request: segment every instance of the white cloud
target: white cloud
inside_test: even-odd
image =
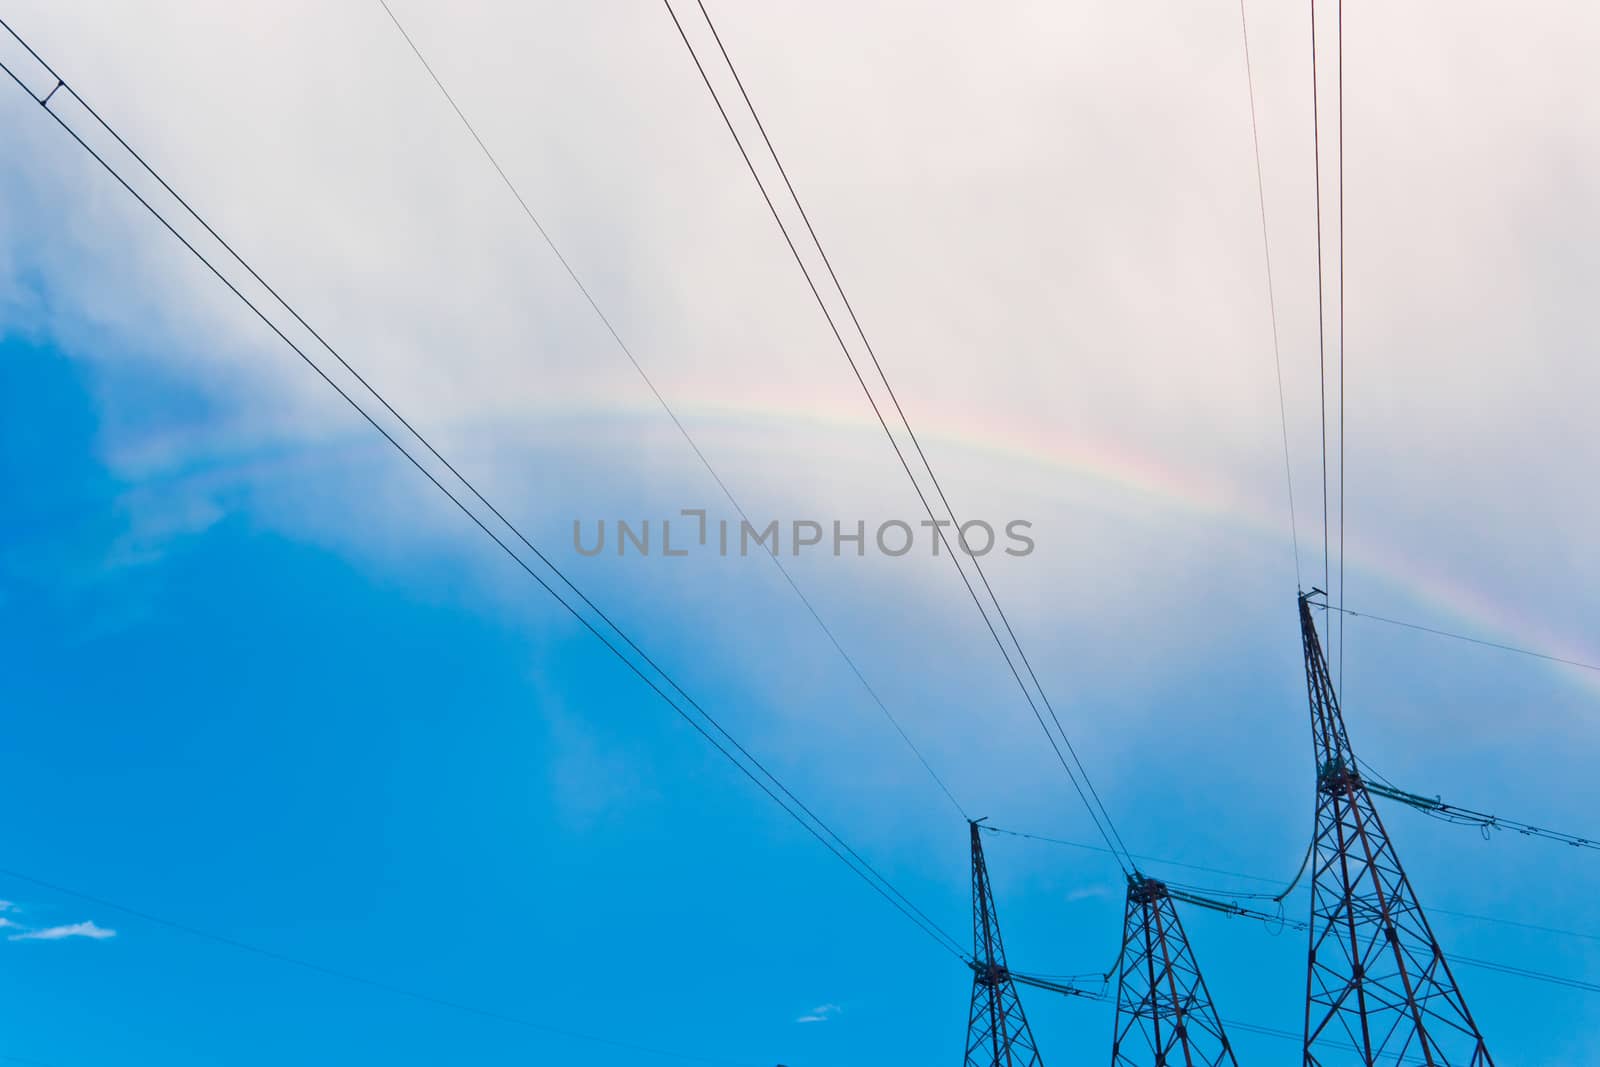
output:
[[[51,941],[77,937],[99,940],[108,939],[117,935],[115,930],[101,927],[92,920],[28,931],[10,936],[9,940],[15,941],[36,940]]]
[[[842,1009],[836,1004],[823,1004],[812,1009],[807,1013],[794,1020],[798,1023],[819,1023],[828,1021],[838,1015]]]
[[[1083,887],[1069,891],[1064,898],[1065,902],[1072,903],[1093,899],[1103,898],[1111,895],[1111,890],[1103,884]]]
[[[1149,589],[1206,580],[1231,593],[1262,554],[1237,534],[1264,524],[1282,574],[1284,536],[1273,381],[1237,20],[1183,14],[1184,32],[1150,36],[1143,16],[1106,6],[1085,26],[1043,5],[976,28],[955,8],[931,10],[925,35],[888,80],[876,58],[900,36],[899,22],[824,4],[814,19],[760,6],[726,16],[744,65],[767,72],[759,99],[897,384],[965,513],[1039,518],[1041,546],[1010,602],[1043,587],[1044,558],[1081,561],[1037,611],[1096,615],[1153,640],[1169,622]],[[572,516],[583,488],[527,480],[529,438],[568,449],[599,434],[589,408],[642,412],[618,437],[637,442],[659,419],[637,379],[378,12],[310,5],[249,23],[179,0],[128,12],[23,3],[15,24],[183,190],[204,189],[212,219],[363,371],[514,514]],[[1581,320],[1600,213],[1580,192],[1600,179],[1577,15],[1516,13],[1479,40],[1427,34],[1426,3],[1401,35],[1375,43],[1348,104],[1367,148],[1351,157],[1351,386],[1352,562],[1417,576],[1413,561],[1529,616],[1583,600],[1597,573],[1582,539],[1596,517],[1593,497],[1558,491],[1600,462],[1582,405],[1554,402],[1599,388]],[[854,431],[867,412],[696,80],[665,23],[631,25],[600,6],[442,18],[420,6],[410,27],[684,421],[757,514],[845,513],[852,487],[904,507],[905,486],[882,441]],[[19,125],[31,164],[0,188],[0,307],[97,366],[174,375],[207,402],[151,425],[117,389],[106,389],[105,459],[119,475],[166,488],[130,490],[116,563],[157,557],[163,541],[205,530],[298,449],[333,460],[291,478],[299,494],[263,518],[293,534],[379,555],[378,537],[435,538],[415,473],[387,463],[361,485],[358,507],[335,489],[368,432],[53,128],[31,111]],[[1258,78],[1293,447],[1307,535],[1318,440],[1305,117],[1296,22],[1261,14]],[[690,497],[708,487],[679,442],[665,444],[661,482]],[[825,38],[833,76],[821,84],[772,42]],[[1539,528],[1542,564],[1498,581],[1507,543]],[[284,85],[276,72],[288,55],[336,81]],[[514,56],[525,40],[568,40],[531,67]],[[531,95],[586,101],[529,115],[515,103]],[[218,47],[177,48],[171,26],[194,27]],[[1070,503],[1028,495],[1041,483],[1068,487]],[[1506,36],[1544,42],[1535,54],[1495,47]],[[1152,62],[1128,65],[1116,44],[1137,42]],[[1550,623],[1557,633],[1583,632],[1573,615]],[[1480,497],[1517,502],[1485,513]],[[340,59],[363,48],[359,72]]]

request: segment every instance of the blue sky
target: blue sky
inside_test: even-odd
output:
[[[961,969],[844,871],[716,757],[595,645],[534,596],[513,608],[488,607],[460,559],[385,575],[259,528],[237,513],[128,562],[127,486],[95,459],[97,384],[55,349],[12,339],[4,347],[8,729],[4,773],[13,812],[5,868],[304,960],[554,1027],[740,1063],[866,1063],[893,1054],[945,1056],[960,1038],[968,986]],[[14,878],[2,878],[15,920],[30,927],[94,921],[116,937],[6,944],[5,996],[19,1025],[2,1051],[48,1063],[335,1062],[378,1055],[395,1062],[512,1062],[577,1054],[594,1063],[640,1062],[640,1055],[421,1004],[214,944]],[[1426,898],[1451,908],[1590,932],[1585,856],[1522,839],[1494,841],[1385,810],[1420,886],[1452,881]],[[1090,853],[998,838],[988,847],[1014,961],[1037,970],[1083,972],[1110,964],[1120,903],[1110,860]],[[896,801],[868,814],[831,802],[828,760],[794,768],[801,788],[953,932],[965,923],[963,827],[921,781],[903,782]],[[1227,828],[1172,795],[1206,795],[1208,753],[1159,749],[1140,770],[1173,808],[1165,815],[1134,806],[1140,850],[1272,877],[1290,869],[1252,842],[1251,825],[1308,818],[1309,805],[1244,795]],[[1228,1016],[1290,1029],[1304,948],[1299,937],[1200,913],[1187,921],[1215,992]],[[1461,976],[1501,1055],[1535,1062],[1581,1053],[1592,997],[1462,968]],[[1450,950],[1582,977],[1592,952],[1585,941],[1437,915]],[[1278,655],[1275,679],[1243,666],[1198,679],[1192,710],[1219,723],[1275,701],[1289,742],[1301,741],[1293,660]],[[1053,1058],[1099,1050],[1110,1024],[1106,1009],[1029,994],[1025,1002]],[[1508,772],[1450,792],[1464,801],[1527,793],[1549,806],[1532,767],[1559,775],[1570,756],[1536,751],[1510,731],[1495,744]],[[1048,804],[1014,800],[1008,825],[1093,840],[1060,788]],[[161,414],[192,402],[181,383],[143,384],[141,405]],[[1457,779],[1438,756],[1384,769],[1413,783]],[[723,706],[762,703],[760,689],[736,677],[710,691]],[[910,761],[882,732],[867,730],[876,760]],[[1249,883],[1167,868],[1174,879],[1253,890]],[[1281,1056],[1279,1042],[1239,1034],[1239,1047]],[[1558,1022],[1532,1029],[1519,1021],[1536,1008]],[[677,656],[669,621],[650,632]],[[1282,757],[1301,771],[1298,744]]]
[[[0,114],[17,151],[0,187],[0,661],[7,721],[0,776],[12,816],[1,868],[323,966],[543,1025],[728,1063],[812,1065],[954,1058],[965,1021],[969,977],[762,797],[337,404],[13,92]],[[1220,72],[1213,91],[1125,98],[1130,134],[1101,131],[1143,194],[1062,219],[1035,235],[1028,210],[1072,164],[937,98],[959,19],[944,20],[864,111],[819,91],[782,41],[795,22],[735,21],[869,301],[941,470],[972,513],[1033,517],[1041,551],[991,571],[1125,836],[1138,853],[1286,880],[1310,828],[1309,747],[1258,282],[1246,155],[1178,176],[1138,148],[1176,117],[1239,102]],[[110,109],[308,311],[706,705],[918,904],[960,937],[968,925],[966,830],[763,560],[585,560],[568,547],[573,517],[654,516],[717,503],[714,487],[467,151],[430,151],[456,135],[380,19],[341,12],[310,58],[297,52],[311,9],[229,23],[173,3],[152,18],[177,36],[35,9],[20,17],[87,96]],[[1359,387],[1352,387],[1352,605],[1519,642],[1550,637],[1593,659],[1590,494],[1567,492],[1600,448],[1573,393],[1585,386],[1581,240],[1595,211],[1559,192],[1600,171],[1577,114],[1571,127],[1505,128],[1527,171],[1460,168],[1461,127],[1442,126],[1435,149],[1400,155],[1406,124],[1375,128],[1360,159],[1388,158],[1390,184],[1358,194],[1366,256]],[[529,78],[588,77],[586,106],[529,110],[501,50],[544,38],[488,6],[453,26],[411,11],[553,212],[562,238],[750,511],[777,516],[914,517],[914,504],[743,184],[654,22],[569,15],[580,40],[622,38]],[[18,932],[93,923],[116,936],[0,941],[10,1028],[0,1053],[51,1064],[517,1061],[656,1062],[644,1054],[426,1004],[229,948],[9,875],[0,878]],[[1345,702],[1357,750],[1400,785],[1532,822],[1591,830],[1594,686],[1584,673],[1351,622]],[[1090,829],[954,580],[935,560],[797,560],[796,575],[963,804],[997,824],[1089,842]],[[1589,855],[1383,810],[1425,905],[1588,934],[1582,938],[1436,913],[1446,951],[1593,980],[1599,927]],[[1014,966],[1059,974],[1110,966],[1123,907],[1114,864],[1093,852],[995,838],[988,854]],[[1304,981],[1304,939],[1201,913],[1186,925],[1224,1017],[1294,1030]],[[1457,974],[1502,1063],[1592,1059],[1595,996],[1466,968]],[[1314,390],[1302,284],[1284,312],[1297,489],[1314,496]],[[951,124],[988,163],[911,185],[883,116]],[[1104,1056],[1110,1010],[1029,993],[1024,1000],[1050,1063]],[[938,231],[973,267],[956,303],[913,243],[927,206],[984,204],[990,232]],[[1364,99],[1425,105],[1483,45],[1449,43]],[[1387,303],[1432,230],[1493,249],[1483,267],[1443,263],[1405,308]],[[1512,236],[1417,195],[1439,167],[1460,176],[1464,203],[1500,190]],[[836,53],[844,83],[899,37],[884,24]],[[1102,124],[1070,82],[1045,94],[1091,138]],[[1028,101],[1048,48],[989,93]],[[1075,297],[1000,293],[1009,268]],[[1298,73],[1267,20],[1265,75]],[[1152,864],[1151,872],[1224,890],[1259,886]],[[1251,1060],[1289,1055],[1292,1045],[1239,1033]],[[350,47],[365,57],[357,78],[328,63]],[[1564,97],[1530,75],[1529,106]],[[212,100],[188,90],[229,64]],[[1134,312],[1146,301],[1170,308],[1170,326]],[[1306,566],[1321,542],[1301,511]],[[1220,51],[1237,28],[1199,24]]]

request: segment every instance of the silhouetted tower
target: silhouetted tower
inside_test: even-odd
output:
[[[1309,598],[1323,591],[1314,589],[1298,598],[1317,773],[1316,806],[1304,1060],[1306,1067],[1351,1063],[1366,1065],[1410,1063],[1439,1067],[1492,1067],[1493,1062],[1384,829],[1358,769],[1311,614]]]
[[[1027,1023],[1010,974],[1007,968],[977,822],[970,823],[971,840],[974,934],[973,972],[974,978],[965,1061],[965,1067],[1042,1067],[1042,1062]]]
[[[1137,873],[1129,874],[1124,936],[1119,962],[1119,987],[1112,1057],[1113,1067],[1236,1067],[1237,1062],[1212,1003],[1165,884]]]

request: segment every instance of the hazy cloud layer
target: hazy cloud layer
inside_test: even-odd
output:
[[[955,466],[973,439],[1099,468],[1148,469],[1220,509],[1210,516],[1164,502],[1133,521],[1208,537],[1250,514],[1284,527],[1269,330],[1237,17],[1225,10],[1034,6],[978,21],[958,8],[930,11],[909,40],[898,18],[805,7],[729,8],[723,28],[904,399],[942,466]],[[1353,26],[1346,68],[1349,542],[1357,566],[1430,556],[1442,576],[1533,612],[1554,590],[1595,576],[1578,534],[1595,519],[1593,495],[1564,492],[1600,459],[1584,406],[1565,402],[1600,385],[1586,350],[1582,299],[1597,271],[1595,113],[1574,13],[1480,11],[1503,32],[1445,35],[1422,8],[1370,35]],[[23,6],[13,21],[401,407],[491,475],[517,445],[587,437],[584,410],[651,410],[652,400],[410,58],[378,7],[249,9],[170,3],[132,13]],[[714,438],[717,412],[744,413],[765,453],[745,486],[785,476],[788,511],[828,504],[841,479],[914,506],[885,447],[864,434],[845,458],[813,455],[832,422],[867,426],[870,416],[664,16],[653,9],[456,7],[449,18],[398,8],[621,331],[696,431]],[[131,426],[110,394],[107,459],[132,477],[167,475],[221,462],[248,481],[259,453],[360,432],[346,411],[16,94],[7,105],[31,165],[8,174],[3,278],[9,328],[46,330],[98,361],[158,365],[208,400],[193,419]],[[1302,13],[1260,7],[1253,32],[1290,422],[1308,567],[1320,520],[1310,149]],[[1001,453],[972,462],[951,488],[965,502],[1015,460]],[[1549,572],[1503,574],[1505,553],[1536,528]],[[697,479],[687,451],[662,439],[663,456],[627,460]],[[738,465],[726,442],[712,460]]]

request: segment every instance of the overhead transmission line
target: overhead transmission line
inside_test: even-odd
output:
[[[1280,337],[1265,196],[1262,159],[1245,1],[1240,0],[1240,13],[1243,54],[1246,75],[1255,170],[1275,371],[1286,489],[1297,590],[1303,585],[1288,433]]]
[[[1111,850],[1099,845],[1078,842],[1056,837],[1004,828],[985,823],[981,828],[987,832],[1046,843],[1054,844],[1107,855],[1115,855]],[[1255,876],[1244,875],[1208,866],[1167,859],[1146,854],[1134,853],[1129,858],[1139,861],[1156,863],[1165,866],[1178,867],[1226,877],[1240,877],[1254,880]],[[1278,885],[1279,880],[1259,879]]]
[[[755,1067],[748,1061],[741,1062],[697,1054],[666,1050],[609,1037],[582,1032],[424,992],[309,960],[197,927],[11,869],[0,868],[0,876],[123,914],[137,920],[244,953],[338,980],[418,1002],[575,1041],[605,1046],[660,1058],[732,1067]]]
[[[1429,906],[1428,912],[1481,922],[1507,926],[1593,941],[1600,941],[1600,933],[1578,931],[1434,906]],[[1135,859],[1168,867],[1175,867],[1275,886],[1282,885],[1282,878],[1274,878],[1148,855],[1134,854]],[[989,832],[1109,855],[1109,850],[1099,845],[999,827],[985,823],[982,828]],[[1290,891],[1278,892],[1250,892],[1206,890],[1211,896],[1280,902],[1290,896]]]
[[[1336,60],[1337,237],[1338,511],[1338,565],[1337,602],[1323,605],[1338,615],[1337,630],[1339,686],[1344,690],[1345,618],[1360,615],[1345,608],[1346,442],[1346,292],[1344,84],[1344,50],[1342,0],[1335,0]],[[1327,415],[1326,316],[1324,293],[1325,270],[1322,229],[1322,183],[1316,4],[1311,0],[1310,17],[1316,220],[1317,287],[1324,554],[1324,586],[1330,585]],[[1486,834],[1500,828],[1577,847],[1600,848],[1593,840],[1479,812],[1406,791],[1386,782],[1368,768],[1377,780],[1367,780],[1368,790],[1452,823],[1477,826]],[[1600,666],[1379,616],[1367,616],[1386,623],[1591,670],[1600,670]],[[1451,957],[1457,963],[1598,993],[1600,985],[1529,969],[1464,957]],[[1231,913],[1259,919],[1266,917],[1234,904]],[[1256,134],[1258,189],[1260,180],[1259,138]],[[1252,88],[1252,125],[1255,130],[1254,100]],[[1246,64],[1249,69],[1248,40],[1246,29]],[[1184,898],[1204,905],[1204,899]],[[1279,368],[1280,406],[1282,384]],[[1241,1],[1241,22],[1245,12]]]
[[[1319,374],[1319,409],[1321,432],[1322,508],[1324,571],[1323,588],[1329,587],[1329,532],[1327,416],[1326,389],[1326,330],[1322,211],[1322,196],[1319,85],[1317,60],[1315,0],[1311,0],[1311,61],[1313,120],[1313,142],[1316,227],[1315,253],[1316,258]]]
[[[1345,457],[1345,377],[1344,356],[1345,324],[1344,188],[1344,114],[1342,0],[1336,0],[1336,123],[1337,173],[1336,196],[1337,279],[1338,476],[1338,584],[1331,582],[1330,559],[1329,447],[1328,443],[1326,310],[1323,229],[1320,102],[1320,80],[1318,74],[1317,16],[1315,0],[1310,1],[1310,28],[1315,185],[1317,294],[1323,531],[1324,557],[1324,589],[1334,589],[1341,608],[1344,601]],[[1337,634],[1337,674],[1339,689],[1343,692],[1344,635],[1341,614]]]
[[[1476,921],[1525,929],[1556,935],[1595,941],[1600,941],[1600,934],[1573,930],[1438,907],[1430,905],[1428,912]],[[1275,886],[1282,885],[1282,878],[1274,878],[1148,855],[1135,854],[1135,859],[1168,867],[1176,867]],[[982,825],[985,831],[1092,852],[1110,855],[1109,850],[1099,845],[999,827],[986,823]],[[1248,892],[1207,890],[1211,896],[1281,902],[1290,892]]]
[[[1088,989],[1078,985],[1073,981],[1060,981],[1047,977],[1010,971],[1010,977],[1014,982],[1044,991],[1104,1004],[1115,1004],[1115,999],[1108,991]],[[1303,1043],[1303,1034],[1269,1026],[1224,1018],[1222,1022],[1229,1030]],[[1410,1067],[1414,1065],[1426,1065],[1423,1059],[1402,1059],[1395,1062],[1393,1067]],[[1360,1052],[1359,1048],[1353,1044],[1348,1047]]]
[[[1281,436],[1297,587],[1302,585],[1294,495],[1275,292],[1264,192],[1263,169],[1245,0],[1240,0],[1241,31],[1249,97],[1252,137],[1263,243],[1270,320],[1272,329]],[[1317,605],[1342,617],[1336,628],[1341,655],[1344,642],[1343,617],[1362,618],[1569,666],[1600,672],[1600,663],[1593,663],[1487,640],[1416,623],[1349,609],[1344,606],[1343,581],[1343,525],[1344,497],[1342,477],[1344,424],[1343,411],[1343,255],[1342,22],[1341,11],[1340,116],[1340,300],[1341,314],[1340,383],[1341,405],[1340,422],[1341,460],[1340,510],[1341,514],[1339,603]]]
[[[1367,771],[1375,777],[1364,779],[1370,792],[1407,805],[1448,822],[1479,827],[1486,833],[1501,829],[1574,847],[1600,849],[1600,840],[1581,836],[1480,812],[1400,789],[1385,781],[1367,766]],[[1178,867],[1220,876],[1280,885],[1282,880],[1136,853],[1134,859],[1169,867]],[[988,832],[1110,855],[1110,851],[1101,846],[985,824],[982,828]],[[1429,911],[1482,921],[1515,926],[1600,941],[1600,934],[1592,934],[1431,907]],[[1191,886],[1189,890],[1223,897],[1244,898],[1281,902],[1291,894],[1296,886],[1292,883],[1289,888],[1278,893],[1201,890]]]
[[[1050,976],[1009,970],[1008,974],[1013,982],[1035,989],[1101,1004],[1115,1004],[1116,1000],[1107,989],[1091,989],[1078,984],[1080,980],[1102,976]],[[1303,1042],[1303,1034],[1269,1026],[1232,1019],[1221,1019],[1229,1030],[1299,1042]],[[1409,1067],[1413,1064],[1426,1067],[1423,1059],[1400,1059],[1392,1067]],[[1350,1048],[1360,1051],[1353,1043]]]
[[[1344,620],[1363,617],[1396,626],[1588,670],[1600,671],[1600,665],[1469,636],[1411,622],[1345,608],[1345,472],[1346,466],[1345,369],[1346,301],[1344,88],[1342,0],[1336,0],[1337,90],[1337,138],[1338,400],[1338,562],[1337,603],[1324,603],[1322,607],[1339,615],[1338,625],[1329,628],[1336,633],[1340,687],[1343,691]],[[1244,1],[1240,0],[1247,76],[1251,89],[1251,113],[1264,242],[1266,248],[1266,221],[1259,138],[1257,130]],[[1320,161],[1316,163],[1318,236],[1317,247],[1318,277],[1319,350],[1324,314],[1321,283],[1323,264],[1321,236]],[[1328,542],[1327,491],[1326,367],[1319,358],[1319,372],[1323,382],[1324,543]],[[1315,6],[1312,2],[1313,129],[1315,158],[1320,142],[1317,119]],[[1287,425],[1280,360],[1278,368],[1278,386],[1286,470],[1288,479]],[[1297,539],[1293,518],[1292,478],[1289,485],[1292,536],[1296,544],[1297,586],[1299,571]],[[1270,254],[1267,250],[1269,304],[1273,293]],[[1273,303],[1272,312],[1276,355],[1276,309]],[[1325,582],[1327,586],[1327,567],[1325,546]]]
[[[1600,992],[1600,983],[1596,983],[1500,963],[1496,962],[1452,955],[1448,958],[1453,962],[1506,975],[1524,978],[1565,987],[1584,992]]]
[[[809,289],[931,523],[1016,682],[1098,832],[1127,871],[1128,850],[1070,740],[979,560],[971,555],[971,563],[1000,624],[996,625],[944,530],[948,524],[957,530],[957,542],[964,544],[960,522],[873,347],[777,151],[703,1],[695,2],[765,149],[777,171],[783,187],[826,274],[826,281],[845,309],[849,327],[843,326],[822,294],[818,277],[809,267],[746,144],[671,0],[662,1]],[[855,334],[886,392],[897,417],[947,519],[936,511],[866,378],[861,363],[844,334]],[[1055,732],[1045,723],[1045,711],[1055,726]]]
[[[1370,612],[1359,612],[1335,605],[1318,605],[1353,619],[1360,618],[1473,644],[1502,651],[1587,670],[1600,672],[1600,664],[1578,660],[1530,649],[1488,640],[1429,626],[1374,614]]]
[[[387,0],[377,0],[387,17],[500,180],[610,336],[738,516],[746,524],[752,526],[747,513],[601,306],[532,208],[526,198],[487,144]],[[847,651],[775,551],[766,552],[768,558],[890,725],[964,820],[968,818],[966,810],[868,680],[853,657]]]
[[[1540,838],[1579,848],[1600,849],[1600,840],[1584,837],[1478,811],[1445,802],[1440,797],[1429,797],[1405,790],[1392,784],[1363,760],[1362,765],[1367,773],[1365,784],[1370,792],[1409,806],[1437,819],[1455,824],[1476,826],[1483,832],[1486,839],[1492,831],[1509,830],[1525,836]]]
[[[1345,537],[1346,515],[1345,494],[1346,454],[1345,409],[1346,405],[1345,370],[1346,306],[1345,194],[1344,85],[1342,0],[1335,0],[1336,10],[1337,76],[1337,136],[1338,314],[1338,347],[1339,411],[1338,419],[1339,463],[1338,504],[1339,509],[1338,552],[1338,604],[1342,608],[1345,601]],[[1345,653],[1344,616],[1341,611],[1338,629],[1338,681],[1341,694],[1345,692],[1343,669]]]
[[[964,962],[968,955],[959,942],[930,918],[865,859],[722,726],[503,514],[335,349],[203,217],[2,18],[0,25],[36,65],[28,73],[51,88],[40,93],[3,57],[0,66],[79,145],[264,324],[487,537],[707,742],[840,861],[941,947]],[[323,349],[458,482],[466,494],[452,490],[428,464],[400,440],[401,430],[389,427],[319,362],[257,303],[240,286],[197,246],[198,233],[187,237],[169,217],[133,185],[131,180],[65,118],[54,101],[69,97],[183,212]],[[468,493],[504,527],[500,533],[465,500]],[[556,588],[555,581],[563,585],[599,619],[599,625]],[[522,544],[550,574],[547,578],[512,545],[513,540]]]
[[[1287,894],[1239,893],[1219,894],[1209,890],[1166,882],[1170,895],[1191,905],[1231,916],[1252,920],[1279,931],[1287,929],[1303,932],[1309,929],[1309,924],[1303,920],[1285,917],[1280,903]],[[1588,992],[1600,993],[1600,984],[1532,969],[1480,959],[1450,955],[1448,960],[1478,968]],[[1595,940],[1594,935],[1431,907],[1429,911]],[[1096,846],[986,825],[982,828],[990,832],[1095,851],[1103,851]],[[1269,901],[1280,905],[1276,912],[1237,903],[1238,899]],[[1277,881],[1259,876],[1202,868],[1214,873],[1269,883]],[[1175,866],[1196,866],[1172,861],[1155,860]],[[1019,981],[1025,981],[1022,975],[1013,975]]]

